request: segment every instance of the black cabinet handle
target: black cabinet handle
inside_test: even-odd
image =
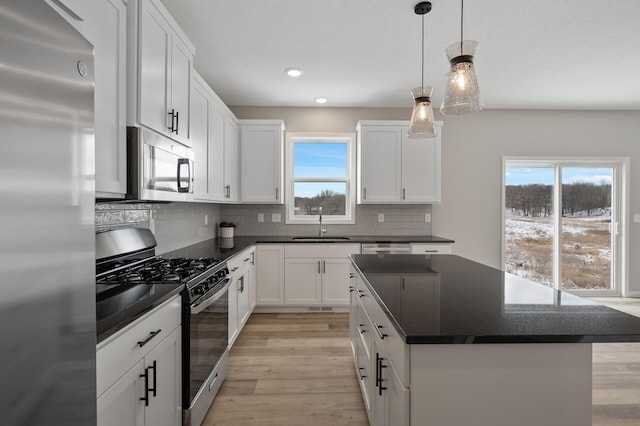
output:
[[[366,375],[362,374],[362,373],[364,370],[364,368],[360,367],[358,369],[360,373],[360,379],[363,380],[366,378]]]
[[[349,286],[348,289],[349,289],[349,293],[351,293],[355,291],[354,287],[353,286]]]
[[[389,335],[383,333],[382,330],[384,327],[376,323],[374,325],[378,335],[382,341],[383,339]]]
[[[366,330],[362,328],[360,328],[364,326],[364,324],[358,324],[358,332],[359,330],[360,334],[364,334],[366,331]]]
[[[357,290],[357,292],[360,298],[364,297],[365,295],[364,291],[362,290]]]
[[[157,397],[157,373],[156,362],[154,359],[153,363],[154,364],[146,369],[153,369],[153,388],[149,388],[149,392],[153,392],[153,397]]]
[[[144,397],[142,397],[139,399],[145,402],[145,406],[149,406],[149,373],[147,368],[145,368],[145,372],[138,377],[144,377],[145,381],[144,387],[145,393]]]
[[[178,134],[179,124],[179,112],[176,111],[175,114],[175,118],[176,122],[175,131],[176,135]]]
[[[349,279],[356,277],[355,276],[355,274],[351,273],[349,273]]]
[[[170,131],[170,133],[174,133],[175,131],[174,122],[175,124],[175,111],[173,108],[168,114],[170,117],[171,115],[171,124],[168,128]]]
[[[143,347],[145,345],[156,336],[161,332],[161,328],[157,330],[152,332],[150,332],[150,334],[146,339],[142,341],[138,341],[137,343],[139,347]]]
[[[381,364],[384,359],[382,356],[381,358],[377,352],[376,354],[377,373],[376,375],[377,379],[378,395],[381,396],[383,390],[387,390],[387,388],[381,385],[383,381],[384,383],[384,379],[382,377],[382,369],[387,367],[388,366]]]

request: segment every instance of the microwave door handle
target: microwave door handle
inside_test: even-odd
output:
[[[179,158],[177,164],[177,187],[179,193],[190,192],[191,172],[190,160],[187,158]],[[182,169],[186,164],[187,176],[187,183],[186,187],[182,187]]]

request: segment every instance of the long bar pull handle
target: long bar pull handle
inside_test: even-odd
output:
[[[426,250],[423,252],[428,253],[437,253],[440,251],[436,250]]]
[[[379,396],[382,396],[382,391],[387,389],[386,387],[382,386],[382,382],[383,384],[384,380],[382,377],[382,370],[383,368],[387,368],[387,366],[382,364],[382,362],[384,358],[378,356],[380,355],[376,354],[376,358],[378,366],[378,372],[379,370],[378,377],[378,391]]]
[[[356,290],[355,289],[353,286],[349,286],[348,289],[349,289],[349,293],[351,293]]]
[[[145,401],[145,406],[149,406],[149,377],[148,368],[145,368],[145,370],[144,374],[139,375],[139,377],[144,377],[145,382],[144,387],[145,393],[144,397],[141,397],[140,400]]]
[[[326,274],[326,261],[324,260],[322,260],[322,269],[323,269],[322,273],[325,274]]]
[[[357,290],[358,296],[361,298],[365,296],[366,295],[363,290]]]
[[[318,261],[318,274],[321,274],[321,261]]]
[[[176,124],[175,129],[175,133],[177,136],[179,129],[179,113],[180,112],[176,111],[175,116]]]
[[[407,189],[403,188],[402,193],[402,199],[405,200],[406,198],[406,190]]]
[[[275,199],[276,201],[279,200],[279,189],[277,186],[275,189]]]
[[[364,324],[358,324],[358,330],[360,334],[363,334],[367,331],[361,327],[364,327]]]
[[[171,115],[171,123],[170,127],[166,127],[170,130],[170,133],[174,133],[175,131],[174,122],[175,124],[175,111],[173,108],[168,114],[170,117]]]
[[[363,199],[365,200],[367,199],[367,195],[366,188],[363,188]]]
[[[149,388],[149,392],[153,392],[153,397],[157,397],[157,370],[156,366],[158,362],[154,360],[152,366],[148,367],[148,369],[153,369],[153,388]]]
[[[161,332],[161,329],[158,329],[158,330],[150,332],[149,336],[144,340],[140,341],[137,342],[137,343],[139,347],[143,347],[145,345]]]
[[[355,274],[351,273],[349,273],[349,279],[356,277],[355,276]]]

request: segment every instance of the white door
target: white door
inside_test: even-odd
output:
[[[285,260],[285,303],[296,305],[319,305],[321,302],[321,285],[322,261],[318,258],[290,258]]]
[[[363,126],[361,130],[360,150],[361,154],[361,199],[363,203],[390,202],[400,202],[401,182],[401,127],[389,126]]]
[[[408,138],[403,128],[402,137],[402,190],[401,197],[403,202],[412,203],[417,203],[440,202],[440,144],[439,137],[418,139]]]
[[[178,327],[145,357],[145,367],[149,374],[148,387],[154,390],[149,392],[149,405],[145,411],[145,425],[150,426],[180,426],[182,421],[182,409],[181,404],[182,400],[181,361],[181,328]]]
[[[175,132],[170,136],[186,145],[190,145],[190,97],[192,61],[192,54],[175,34],[172,38],[171,61],[171,80],[170,103],[169,110],[174,110],[177,114],[175,122]]]
[[[349,274],[351,262],[348,258],[323,258],[322,291],[322,303],[335,306],[342,305],[348,305],[350,301],[350,296],[349,289],[350,281]]]
[[[142,359],[97,399],[97,426],[112,426],[116,425],[139,426],[144,426],[144,419],[145,409],[144,402],[139,399],[144,396],[144,380],[139,376],[144,375],[145,367]]]

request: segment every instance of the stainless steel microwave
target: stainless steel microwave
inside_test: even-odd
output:
[[[194,175],[194,155],[192,149],[155,132],[141,127],[127,127],[128,169],[128,199],[156,201],[186,201],[193,198]]]

